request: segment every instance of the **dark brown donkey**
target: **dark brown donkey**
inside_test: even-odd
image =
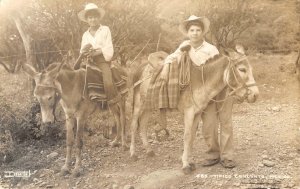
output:
[[[65,163],[61,170],[63,175],[70,173],[71,159],[72,148],[75,140],[76,152],[76,160],[75,167],[72,173],[75,176],[79,176],[81,168],[81,155],[83,144],[83,130],[88,116],[94,112],[98,106],[83,94],[85,82],[85,69],[73,70],[69,65],[61,63],[53,63],[48,67],[46,71],[39,73],[31,66],[27,64],[23,65],[23,68],[26,73],[35,80],[36,86],[34,90],[34,95],[38,100],[41,106],[42,120],[45,123],[50,122],[54,122],[54,109],[58,99],[61,99],[60,103],[65,113],[66,119],[66,128],[67,132],[66,135],[67,151]],[[125,137],[125,101],[123,98],[121,102],[109,108],[116,119],[117,127],[117,135],[111,145],[115,145],[122,138],[122,147],[127,148]],[[75,126],[75,134],[73,129]]]

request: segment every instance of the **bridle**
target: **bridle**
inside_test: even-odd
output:
[[[61,98],[61,97],[60,93],[56,87],[49,85],[36,85],[36,88],[43,87],[41,88],[45,88],[54,89],[55,91],[54,101],[53,108],[52,112],[54,117],[54,121],[57,121],[55,114],[55,112],[57,105]]]
[[[57,119],[55,115],[55,111],[58,103],[60,101],[61,97],[60,91],[56,88],[54,83],[51,85],[46,85],[40,84],[35,86],[36,89],[40,87],[45,88],[54,89],[55,92],[54,103],[52,112],[54,117],[54,121],[57,121]],[[58,70],[54,78],[56,78],[61,70],[62,66],[63,68],[64,62],[62,62],[59,66]]]
[[[256,82],[250,83],[247,84],[246,81],[245,82],[237,71],[236,68],[237,65],[242,64],[244,60],[248,61],[247,57],[246,56],[242,56],[242,57],[235,59],[231,59],[233,58],[227,57],[227,58],[229,62],[229,66],[228,64],[229,69],[227,73],[227,75],[225,75],[225,79],[224,79],[227,85],[230,89],[231,91],[229,94],[229,96],[233,96],[235,94],[239,91],[243,89],[246,89],[247,91],[246,95],[248,95],[249,87],[257,86]],[[234,77],[235,81],[239,87],[233,87],[228,80],[229,80],[229,75],[230,71],[231,71]]]

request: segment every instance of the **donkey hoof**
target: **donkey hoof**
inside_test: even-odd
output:
[[[189,163],[189,165],[182,168],[183,173],[186,174],[192,174],[190,173],[194,170],[193,169],[190,165]]]
[[[80,176],[82,171],[79,169],[74,169],[72,173],[72,177],[74,177],[75,178]]]
[[[167,139],[170,135],[170,133],[168,129],[165,129],[165,135]]]
[[[155,139],[159,142],[160,142],[164,141],[168,139],[170,135],[168,130],[166,128],[165,130],[165,134],[160,135],[162,136],[159,135],[160,131],[155,131]]]
[[[155,131],[155,139],[160,142],[159,131]]]
[[[119,147],[121,145],[117,142],[112,142],[111,145],[111,147]]]
[[[196,170],[196,166],[195,163],[189,163],[189,167],[190,166],[192,171],[195,171]]]
[[[69,174],[70,174],[70,172],[69,168],[68,168],[64,166],[65,167],[62,167],[60,174],[61,176],[65,176]]]
[[[138,156],[134,154],[135,155],[131,155],[131,159],[134,163],[135,162],[138,160]]]
[[[155,155],[154,151],[152,150],[146,152],[148,158],[149,157],[154,157]]]
[[[129,149],[128,145],[124,144],[126,145],[122,145],[124,151],[130,150]]]

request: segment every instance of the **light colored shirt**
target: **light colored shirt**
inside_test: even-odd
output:
[[[200,66],[201,64],[205,64],[206,61],[210,58],[214,57],[214,56],[219,54],[219,52],[217,48],[213,45],[205,41],[203,41],[202,45],[196,48],[193,48],[191,45],[191,49],[189,51],[189,55],[191,59],[196,65]],[[190,40],[187,40],[180,44],[180,45],[176,51],[168,56],[165,60],[164,62],[167,63],[171,63],[175,61],[179,62],[182,54],[183,53],[180,49],[185,46],[190,45]]]
[[[102,25],[101,25],[96,32],[94,36],[92,36],[88,29],[82,36],[81,48],[80,52],[82,53],[82,51],[85,45],[90,44],[92,45],[93,49],[98,50],[96,49],[101,49],[103,55],[106,61],[110,61],[112,58],[114,53],[112,41],[111,34],[109,27]]]

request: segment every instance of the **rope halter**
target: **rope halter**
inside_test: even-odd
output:
[[[229,62],[229,69],[226,76],[225,81],[228,87],[232,90],[229,94],[229,96],[231,96],[235,94],[239,91],[243,89],[245,89],[248,91],[249,91],[249,87],[256,86],[257,86],[256,82],[250,83],[247,84],[247,82],[243,80],[241,76],[237,70],[237,67],[238,65],[243,63],[243,61],[248,60],[246,56],[242,56],[242,57],[235,59],[233,59],[229,57],[227,57]],[[235,81],[236,82],[238,87],[233,87],[228,80],[229,78],[229,72],[231,71],[234,77]],[[248,95],[248,92],[245,94]]]

